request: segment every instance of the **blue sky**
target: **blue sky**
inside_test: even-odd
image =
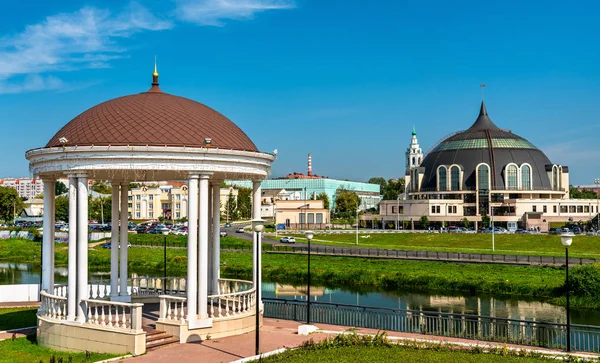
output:
[[[487,112],[495,123],[528,139],[554,162],[570,166],[572,184],[589,184],[600,175],[597,164],[600,154],[596,135],[600,129],[597,108],[600,92],[599,3],[592,1],[567,2],[479,1],[237,0],[53,1],[32,0],[27,2],[2,2],[0,8],[0,123],[5,135],[0,145],[0,177],[29,175],[25,150],[44,146],[60,127],[89,107],[114,97],[145,91],[150,85],[153,59],[157,55],[162,90],[207,104],[236,122],[263,151],[280,150],[272,171],[275,177],[306,169],[307,154],[312,152],[314,173],[337,178],[363,181],[372,176],[401,177],[404,172],[404,154],[414,124],[424,151],[448,134],[468,128],[477,117],[481,96],[479,85],[485,82]]]

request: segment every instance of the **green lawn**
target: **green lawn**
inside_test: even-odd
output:
[[[502,265],[470,264],[400,260],[384,260],[350,257],[313,256],[311,266],[312,283],[334,288],[342,286],[354,291],[378,290],[389,291],[404,289],[415,291],[433,291],[449,294],[480,293],[509,296],[526,296],[544,299],[552,299],[563,295],[561,288],[564,282],[564,269],[549,267],[531,267]],[[307,260],[305,255],[288,255],[267,254],[263,256],[263,275],[265,280],[284,282],[295,284],[305,284],[307,280]],[[129,271],[140,274],[155,275],[162,273],[163,266],[163,250],[159,248],[148,248],[130,247],[129,252]],[[252,263],[252,254],[247,252],[221,252],[222,273],[224,277],[251,279]],[[4,240],[0,242],[0,261],[10,250],[8,261],[26,262],[28,257],[32,255],[30,249],[40,245],[32,241]],[[167,249],[167,273],[171,276],[185,276],[187,267],[187,249]],[[108,271],[110,264],[110,249],[104,249],[99,245],[89,252],[88,262],[91,271]],[[575,293],[571,302],[573,306],[598,308],[600,301],[598,291],[583,294],[587,299],[578,299]],[[57,243],[56,252],[57,265],[66,266],[66,246]],[[600,272],[596,272],[600,267],[593,267],[592,275],[581,278],[593,280]],[[577,276],[576,272],[577,268],[573,268],[572,276]]]
[[[440,350],[406,347],[402,346],[382,347],[349,346],[336,348],[312,350],[306,349],[298,349],[262,359],[263,363],[275,363],[279,362],[294,363],[303,363],[307,362],[316,363],[350,363],[367,362],[371,363],[388,362],[410,362],[429,363],[448,362],[465,363],[510,362],[527,363],[557,361],[553,359],[536,357],[525,357],[514,355],[506,355],[486,353],[479,353],[457,350],[453,351],[448,349]]]
[[[392,291],[402,288],[417,291],[431,291],[480,293],[522,296],[535,296],[539,298],[551,298],[557,295],[564,282],[564,271],[558,268],[452,263],[400,260],[379,260],[375,259],[323,256],[312,256],[311,261],[311,278],[313,283],[329,287],[343,286],[350,289],[362,290],[366,287]],[[302,284],[307,282],[307,257],[303,255],[287,255],[265,254],[263,258],[263,276],[267,280]],[[247,253],[221,253],[223,275],[241,278],[251,278],[251,255]]]
[[[37,308],[27,307],[21,308],[0,308],[0,331],[8,330],[18,328],[22,328],[36,326],[37,322],[36,317]]]
[[[398,233],[380,234],[359,233],[359,247],[370,248],[421,250],[484,253],[556,256],[564,256],[565,250],[561,243],[559,235],[535,234],[495,234],[495,252],[492,252],[491,234],[440,233]],[[574,237],[572,246],[568,249],[572,257],[579,257],[600,258],[600,236],[593,236],[579,235]],[[312,240],[313,244],[356,247],[356,234],[321,234],[317,233]],[[304,235],[294,235],[299,242],[306,242]]]
[[[94,362],[118,356],[113,354],[107,354],[91,353],[89,357],[86,357],[86,353],[77,353],[56,351],[38,346],[35,341],[35,337],[32,336],[27,338],[9,339],[0,342],[0,363],[31,362],[57,362],[61,361],[66,363],[69,362],[75,363],[82,362]],[[54,360],[50,359],[54,356]]]

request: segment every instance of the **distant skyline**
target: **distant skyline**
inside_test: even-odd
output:
[[[481,97],[480,84],[485,83],[485,100],[489,116],[499,127],[512,130],[542,150],[552,162],[569,166],[571,184],[591,184],[600,174],[596,161],[600,158],[597,136],[600,126],[596,110],[600,93],[600,53],[597,20],[600,4],[593,1],[531,3],[511,0],[495,3],[471,1],[415,1],[207,0],[169,0],[133,1],[102,0],[49,2],[34,0],[27,2],[7,2],[0,4],[0,123],[5,135],[0,144],[0,178],[30,176],[24,153],[29,149],[41,147],[67,122],[90,107],[113,98],[149,89],[155,55],[163,91],[199,101],[224,114],[245,131],[261,151],[280,151],[271,176],[277,177],[296,172],[306,173],[308,152],[312,154],[313,173],[333,178],[365,181],[374,176],[389,178],[404,177],[404,155],[414,126],[421,146],[425,152],[446,135],[468,128],[477,118]]]

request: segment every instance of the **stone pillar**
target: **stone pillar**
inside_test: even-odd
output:
[[[129,182],[125,181],[121,182],[120,209],[121,213],[120,218],[120,284],[119,296],[128,296],[127,286],[128,272],[128,247],[127,249],[128,241],[128,188]]]
[[[68,281],[67,304],[67,320],[74,321],[76,317],[77,305],[77,177],[73,175],[69,175],[69,217],[68,221],[69,225],[68,236]]]
[[[43,217],[43,231],[42,254],[42,283],[40,289],[53,294],[53,281],[54,267],[53,263],[54,229],[53,216],[54,196],[53,198],[55,183],[53,179],[43,179],[43,192],[44,196],[43,201],[44,208]]]
[[[188,251],[187,282],[186,286],[187,298],[188,320],[189,321],[197,320],[197,291],[198,255],[197,241],[198,233],[197,223],[198,217],[198,174],[190,174],[188,188]]]
[[[119,182],[114,180],[111,182],[112,188],[112,200],[111,223],[111,270],[110,268],[111,276],[111,289],[110,294],[111,298],[119,295],[118,291],[119,263],[119,251],[118,247],[119,239],[119,224],[120,220],[119,207],[120,199],[119,195],[120,190],[120,186]]]
[[[209,179],[210,175],[205,174],[201,174],[199,184],[199,227],[198,225],[199,235],[198,264],[198,311],[199,319],[207,319],[208,289],[208,247],[209,209]]]
[[[80,322],[85,322],[87,310],[86,304],[83,300],[89,298],[88,279],[88,177],[84,174],[78,176],[77,209],[77,302],[78,306],[77,313],[77,320]]]
[[[220,264],[220,182],[216,180],[213,184],[212,194],[213,192],[212,207],[213,233],[212,254],[212,288],[213,294],[219,293]]]
[[[261,181],[253,181],[252,184],[253,191],[252,192],[252,219],[261,218]],[[257,260],[257,254],[260,254],[261,246],[254,240],[253,247],[253,284],[259,288],[259,281],[257,281],[257,269],[258,267],[256,262]],[[255,235],[254,230],[252,233],[253,237]]]

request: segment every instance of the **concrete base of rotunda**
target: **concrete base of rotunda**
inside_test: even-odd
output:
[[[256,329],[254,312],[238,316],[208,319],[212,321],[212,325],[199,328],[195,328],[187,322],[157,321],[155,329],[167,332],[169,334],[179,338],[180,343],[185,343],[194,342],[243,334],[257,330]],[[263,323],[263,318],[261,313],[260,320],[260,327]]]
[[[146,333],[142,330],[134,332],[104,329],[101,327],[92,327],[86,324],[82,324],[78,322],[64,321],[59,322],[38,316],[37,333],[37,341],[40,346],[62,351],[110,353],[113,354],[127,354],[140,355],[146,353]]]

